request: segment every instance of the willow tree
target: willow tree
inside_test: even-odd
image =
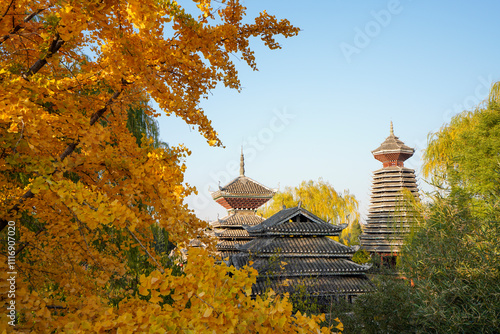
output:
[[[282,191],[274,195],[273,199],[260,210],[263,216],[269,217],[281,210],[284,206],[289,208],[297,205],[301,201],[301,206],[322,219],[336,225],[341,224],[348,224],[347,228],[342,232],[341,239],[348,244],[357,244],[356,240],[360,233],[358,203],[355,197],[346,190],[342,193],[338,192],[330,183],[323,181],[321,178],[317,181],[303,181],[298,187],[287,187]]]
[[[142,103],[146,116],[175,115],[197,129],[210,145],[222,144],[199,103],[219,82],[232,89],[241,89],[233,59],[235,54],[253,69],[257,66],[248,40],[257,36],[271,49],[279,48],[275,35],[294,36],[299,31],[286,20],[278,20],[264,11],[251,23],[244,23],[245,8],[236,0],[217,2],[215,9],[208,0],[195,1],[197,14],[191,14],[174,1],[152,0],[1,0],[0,5],[0,147],[0,230],[4,239],[14,226],[16,262],[11,269],[1,260],[2,274],[15,270],[15,300],[1,293],[2,307],[15,303],[13,325],[31,332],[179,332],[236,331],[269,332],[272,327],[288,331],[318,330],[317,318],[291,317],[291,304],[270,295],[267,300],[251,300],[247,295],[255,273],[249,270],[226,276],[227,268],[214,265],[206,250],[192,250],[183,275],[176,276],[162,264],[152,245],[153,234],[150,226],[156,224],[168,231],[171,241],[180,244],[196,236],[204,225],[187,207],[183,199],[196,190],[183,181],[183,158],[190,153],[185,147],[155,147],[153,140],[143,140],[140,146],[127,128],[128,106],[153,99],[159,106],[159,112]],[[131,249],[139,250],[156,270],[140,276],[138,293],[125,289],[111,289],[109,284],[129,271],[124,259]],[[9,326],[6,312],[1,313],[0,331]],[[2,241],[2,253],[11,252]],[[119,307],[111,307],[118,299]],[[5,288],[5,276],[0,283]]]
[[[491,203],[500,197],[500,162],[498,152],[500,152],[500,82],[496,82],[493,86],[487,99],[474,110],[470,111],[465,111],[453,117],[450,123],[444,126],[438,131],[429,135],[429,144],[424,153],[424,162],[423,171],[425,177],[432,177],[450,191],[462,191],[474,196],[477,200],[477,204],[485,201]]]
[[[145,100],[135,105],[131,105],[128,109],[127,126],[128,129],[135,138],[138,145],[142,145],[144,139],[148,139],[152,140],[152,145],[155,147],[168,147],[168,144],[164,142],[160,139],[160,130],[158,122],[156,118],[146,113],[145,110],[147,109]]]
[[[472,111],[464,111],[430,137],[430,141],[424,155],[424,171],[439,181],[445,192],[437,192],[428,205],[422,207],[423,217],[420,226],[402,248],[401,271],[415,283],[412,290],[415,318],[422,332],[455,333],[459,332],[476,333],[498,333],[500,309],[500,284],[500,260],[499,256],[500,216],[500,81],[493,85],[488,99]]]

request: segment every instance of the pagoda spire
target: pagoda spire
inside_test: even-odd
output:
[[[382,162],[384,167],[397,166],[404,167],[404,161],[411,157],[414,153],[414,149],[407,146],[396,136],[394,134],[393,124],[391,120],[390,127],[390,134],[380,146],[376,149],[372,151],[374,158]]]
[[[240,176],[244,176],[245,172],[244,165],[244,160],[243,149],[241,148],[240,165]]]

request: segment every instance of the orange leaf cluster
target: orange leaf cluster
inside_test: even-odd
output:
[[[154,100],[165,115],[175,115],[197,128],[210,145],[222,145],[199,103],[219,83],[239,90],[240,84],[230,54],[237,54],[255,69],[254,55],[249,46],[249,37],[259,37],[272,49],[279,47],[274,35],[293,36],[299,31],[286,20],[280,21],[264,12],[251,24],[242,24],[245,8],[235,0],[218,2],[215,10],[209,0],[196,1],[200,14],[196,18],[174,1],[110,0],[0,0],[0,232],[4,241],[8,221],[16,222],[16,291],[17,331],[38,333],[53,332],[184,333],[253,331],[263,333],[279,330],[286,332],[319,332],[318,317],[308,318],[298,314],[291,316],[291,307],[287,300],[274,297],[252,300],[248,296],[256,274],[250,270],[238,271],[215,264],[207,251],[191,250],[184,273],[176,276],[161,260],[153,245],[152,225],[167,230],[170,241],[180,245],[195,237],[204,226],[186,206],[183,199],[195,190],[184,182],[184,158],[191,153],[184,147],[157,148],[146,138],[139,147],[127,127],[127,109],[140,104],[150,117],[159,114],[143,101]],[[138,250],[156,270],[135,278],[128,258]],[[121,280],[138,284],[138,293],[116,284]],[[1,313],[0,332],[10,329]],[[0,269],[4,276],[9,270],[1,260]],[[0,300],[3,309],[8,300],[2,292]],[[6,254],[6,242],[2,242],[1,251]],[[2,277],[0,285],[5,288],[6,277]]]

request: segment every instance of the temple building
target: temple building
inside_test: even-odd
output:
[[[213,199],[222,206],[227,209],[227,216],[211,223],[215,236],[220,240],[216,246],[217,250],[223,259],[239,252],[235,246],[243,244],[253,239],[242,226],[244,225],[253,226],[261,223],[264,219],[256,214],[257,208],[264,204],[272,198],[276,191],[265,186],[246,176],[245,175],[243,151],[241,152],[240,165],[240,175],[226,185],[211,193]]]
[[[382,162],[383,167],[373,173],[373,180],[371,192],[371,199],[366,224],[362,225],[363,232],[360,238],[361,247],[373,254],[378,254],[383,262],[395,263],[395,258],[399,252],[405,237],[409,232],[415,218],[411,211],[404,204],[402,191],[406,190],[418,199],[418,189],[414,170],[404,167],[404,162],[414,154],[414,149],[407,146],[394,135],[393,126],[391,121],[390,134],[380,146],[372,152],[374,158]]]
[[[250,265],[258,271],[259,275],[252,289],[252,296],[263,295],[270,287],[275,292],[281,294],[288,292],[292,294],[300,289],[310,295],[315,297],[319,302],[326,303],[343,298],[351,301],[359,294],[372,290],[373,286],[365,274],[371,265],[360,265],[350,261],[355,250],[334,240],[328,236],[338,236],[347,225],[331,225],[300,206],[298,207],[284,209],[257,225],[252,226],[244,225],[243,227],[253,239],[246,244],[237,246],[241,253],[231,257],[231,264],[237,268],[241,268],[246,265]]]

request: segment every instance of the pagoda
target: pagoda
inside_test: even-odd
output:
[[[238,268],[249,265],[258,271],[257,281],[252,288],[252,296],[263,295],[270,287],[274,292],[282,294],[287,292],[293,294],[299,287],[304,288],[307,294],[315,297],[319,301],[327,302],[341,298],[351,301],[359,294],[372,290],[372,285],[365,273],[372,265],[360,265],[350,261],[355,250],[332,239],[328,236],[339,236],[341,232],[347,225],[331,225],[300,206],[296,207],[282,210],[258,225],[252,226],[242,226],[254,240],[237,247],[242,253],[231,256],[231,264]]]
[[[213,199],[222,206],[227,209],[227,216],[212,223],[211,224],[214,229],[215,235],[219,240],[216,246],[217,250],[222,257],[224,259],[231,255],[239,252],[236,246],[246,243],[252,238],[242,226],[244,225],[253,226],[260,223],[265,219],[256,214],[257,208],[264,204],[273,197],[276,191],[265,186],[246,176],[245,177],[244,158],[242,150],[240,160],[240,175],[223,187],[219,186],[219,190],[211,193]]]
[[[363,232],[360,238],[361,247],[371,253],[380,255],[382,262],[395,262],[395,258],[399,253],[405,237],[409,232],[415,218],[411,211],[404,205],[403,192],[408,191],[417,199],[419,199],[417,182],[416,184],[415,170],[404,167],[404,162],[414,154],[414,149],[407,146],[394,134],[392,121],[390,127],[390,134],[380,146],[372,152],[374,158],[382,162],[383,167],[373,173],[373,181],[371,193],[371,199],[366,224],[362,225]]]

